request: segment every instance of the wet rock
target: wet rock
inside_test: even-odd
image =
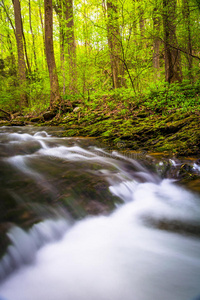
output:
[[[86,212],[89,214],[96,215],[100,214],[104,214],[109,213],[109,211],[108,206],[107,206],[104,204],[97,201],[91,200],[93,201],[90,201],[86,207]]]
[[[48,111],[43,114],[43,119],[46,121],[53,119],[56,115],[56,112],[50,111]]]
[[[194,172],[193,166],[190,165],[185,163],[186,164],[182,164],[178,173],[179,177],[184,178],[182,177],[187,178],[189,177],[190,178],[194,176],[195,175]]]
[[[149,225],[153,227],[159,228],[160,230],[164,230],[178,233],[186,235],[192,235],[190,236],[200,237],[200,224],[199,222],[193,223],[189,223],[183,222],[179,220],[170,220],[164,219],[160,220],[156,220],[152,218],[148,217],[144,217],[144,219],[143,220],[146,225]]]
[[[3,223],[5,224],[1,224],[0,227],[0,237],[1,235],[0,244],[0,259],[3,256],[6,250],[9,243],[9,240],[6,234],[8,230],[10,227],[8,223]]]
[[[40,122],[41,121],[41,117],[34,117],[29,120],[32,122]]]
[[[200,159],[198,159],[195,161],[195,165],[196,164],[200,166]]]
[[[187,182],[183,182],[184,184],[188,189],[200,194],[200,176],[199,178],[190,180],[187,180]]]

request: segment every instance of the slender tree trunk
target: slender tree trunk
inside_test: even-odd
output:
[[[25,90],[26,84],[26,67],[24,55],[23,35],[22,25],[21,12],[20,4],[19,0],[13,0],[14,11],[15,19],[15,33],[17,45],[18,55],[18,68],[19,76],[21,91],[21,104],[24,105],[28,105],[27,97],[26,94]]]
[[[40,20],[42,31],[43,43],[43,47],[42,47],[44,52],[44,56],[43,54],[42,56],[43,60],[42,58],[43,67],[46,68],[45,58],[46,54],[45,45],[45,39],[44,28],[43,15],[41,9],[41,7],[42,3],[41,5],[40,0],[38,4],[39,14]]]
[[[117,4],[117,0],[107,0],[107,33],[109,50],[110,52],[111,66],[113,78],[113,86],[115,89],[120,87],[124,85],[124,68],[123,64],[121,43],[122,43],[119,29],[118,18]]]
[[[17,73],[17,68],[16,61],[13,49],[13,43],[12,43],[9,31],[8,30],[7,37],[8,47],[10,55],[10,62],[9,75],[16,75]]]
[[[60,59],[61,69],[63,81],[63,95],[65,95],[66,91],[66,78],[65,61],[65,53],[64,49],[65,43],[64,31],[62,27],[63,26],[60,21]]]
[[[157,7],[155,7],[153,13],[153,29],[154,33],[153,44],[153,66],[156,71],[156,77],[160,77],[160,43],[161,43],[159,38],[160,28],[160,19],[157,14],[158,10]]]
[[[176,34],[176,7],[177,5],[176,0],[163,0],[163,22],[164,36],[165,58],[165,78],[167,82],[172,83],[177,81],[180,82],[182,81],[182,73],[181,62],[180,51],[176,48],[178,48],[178,46]]]
[[[11,26],[15,34],[15,28],[11,19],[9,15],[8,9],[7,8],[3,0],[2,2],[2,6],[5,12]],[[13,5],[14,7],[14,3],[13,1]]]
[[[87,95],[88,97],[89,82],[88,84],[87,75],[87,67],[89,59],[89,53],[88,49],[90,45],[89,39],[88,28],[88,20],[89,18],[87,10],[87,0],[83,0],[83,20],[82,24],[83,28],[83,41],[82,41],[84,45],[84,60],[82,63],[82,80],[83,84],[82,88],[82,92],[84,96]]]
[[[141,37],[144,37],[145,26],[144,11],[143,6],[142,8],[141,0],[137,1],[139,2],[139,8],[138,6],[139,12],[139,24]]]
[[[60,67],[62,75],[63,81],[63,94],[64,96],[66,91],[66,87],[65,62],[65,53],[64,49],[65,43],[65,29],[64,14],[64,10],[63,6],[64,6],[63,0],[57,0],[56,2],[55,0],[53,7],[58,17],[59,25],[59,30],[60,48]]]
[[[55,110],[59,107],[61,100],[59,89],[58,78],[56,70],[55,57],[54,58],[53,39],[53,15],[52,0],[44,0],[45,20],[45,46],[47,63],[49,72],[50,82],[51,91],[50,100],[50,109]]]
[[[76,93],[77,89],[77,76],[76,53],[76,48],[74,32],[74,27],[73,4],[73,0],[56,0],[58,2],[54,3],[54,8],[58,16],[59,21],[60,37],[60,54],[61,68],[63,76],[63,92],[65,95],[65,88],[66,90],[65,81],[66,77],[65,76],[65,46],[67,49],[67,58],[69,69],[69,90],[71,94],[72,94]]]
[[[185,26],[187,37],[186,35],[187,41],[187,50],[188,54],[187,55],[188,65],[189,77],[192,82],[192,73],[191,75],[192,67],[192,44],[191,31],[191,27],[190,14],[189,1],[187,0],[182,0],[183,2],[183,15]]]
[[[65,0],[66,6],[65,14],[66,20],[66,28],[67,26],[66,38],[68,50],[68,54],[69,60],[68,58],[69,64],[69,89],[72,94],[76,93],[77,89],[77,73],[76,54],[76,46],[74,32],[74,25],[73,6],[73,0]]]
[[[22,31],[24,46],[24,50],[26,61],[27,68],[28,74],[31,74],[31,69],[28,56],[27,50],[26,41],[23,29],[23,24],[22,26]]]
[[[32,24],[31,11],[31,1],[29,0],[29,21],[30,29],[32,37],[33,47],[33,51],[35,66],[35,70],[38,70],[37,63],[36,53],[35,40],[35,36],[32,28]]]
[[[41,26],[42,28],[42,32],[44,44],[45,46],[45,41],[44,28],[44,24],[42,15],[40,3],[39,4],[39,11]]]

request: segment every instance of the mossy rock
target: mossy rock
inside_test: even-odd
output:
[[[11,122],[11,126],[25,126],[25,122],[24,121],[12,120]]]
[[[0,120],[0,126],[11,126],[11,122],[9,121],[4,120]]]

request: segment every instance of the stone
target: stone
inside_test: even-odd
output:
[[[79,107],[75,107],[73,110],[73,112],[79,112],[81,108]]]
[[[56,113],[51,111],[48,111],[44,113],[43,116],[44,120],[47,121],[53,119],[56,115]]]

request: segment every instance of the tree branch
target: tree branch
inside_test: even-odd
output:
[[[0,108],[0,111],[9,116],[9,120],[13,119],[12,118],[12,114]]]

